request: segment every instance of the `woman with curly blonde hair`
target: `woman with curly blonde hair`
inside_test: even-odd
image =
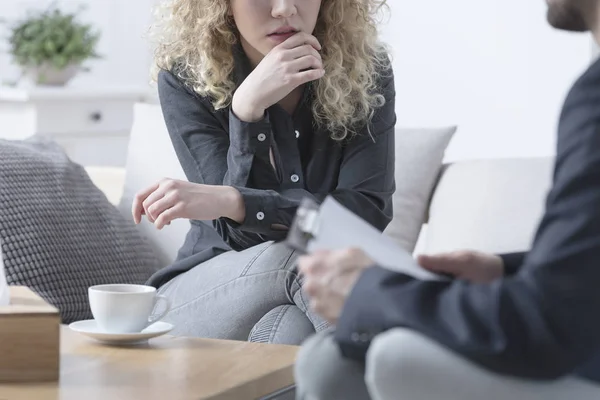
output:
[[[311,311],[295,266],[296,254],[281,243],[302,199],[309,198],[320,201],[329,195],[383,232],[392,217],[391,197],[394,191],[394,127],[395,123],[393,74],[385,48],[377,39],[376,16],[387,0],[169,0],[159,24],[156,61],[159,98],[169,134],[188,181],[165,179],[138,193],[131,207],[136,224],[145,216],[160,229],[177,217],[191,220],[191,228],[174,264],[157,272],[148,282],[171,300],[172,308],[166,319],[175,325],[174,333],[196,336],[290,344],[298,344],[311,334],[327,327],[327,323]]]

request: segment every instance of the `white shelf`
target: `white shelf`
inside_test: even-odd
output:
[[[152,97],[152,93],[144,88],[123,86],[100,85],[94,86],[73,86],[60,87],[18,87],[0,86],[0,139],[21,140],[36,135],[48,137],[59,143],[73,160],[83,165],[96,165],[122,167],[125,163],[130,129],[133,123],[133,106],[137,103],[144,102]]]
[[[30,102],[63,100],[125,100],[137,102],[141,102],[153,96],[151,88],[146,89],[137,87],[115,86],[99,86],[81,86],[47,87],[40,86],[30,87],[21,86],[23,87],[0,86],[0,102]]]

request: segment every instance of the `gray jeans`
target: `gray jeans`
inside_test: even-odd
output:
[[[326,328],[327,324],[325,320],[309,311],[306,296],[301,289],[302,281],[296,271],[297,254],[281,243],[267,242],[240,252],[230,251],[205,262],[171,280],[159,289],[159,293],[168,297],[171,303],[171,310],[163,320],[174,324],[172,334],[196,337],[242,340],[269,343],[298,345],[309,336]]]
[[[586,400],[600,400],[600,385],[572,377],[568,377],[550,382],[538,382],[497,375],[480,368],[421,335],[406,329],[395,329],[376,337],[369,349],[365,365],[343,358],[330,332],[325,332],[315,335],[304,343],[298,356],[296,367],[297,398],[303,400],[468,400],[563,400],[567,399]]]

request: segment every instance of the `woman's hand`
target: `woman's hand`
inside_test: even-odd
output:
[[[241,194],[236,189],[229,186],[218,186],[198,184],[179,180],[164,179],[156,184],[136,194],[132,206],[133,219],[136,224],[140,223],[142,215],[146,215],[149,221],[155,224],[156,228],[161,229],[175,219],[182,218],[193,220],[213,220],[223,217],[227,217],[241,223],[245,217],[245,210]]]
[[[313,36],[303,32],[299,32],[271,50],[248,76],[236,91],[232,100],[232,110],[237,117],[244,121],[251,122],[259,120],[263,117],[265,110],[285,97],[300,85],[320,78],[324,75],[324,71],[320,54],[321,46],[317,39]]]

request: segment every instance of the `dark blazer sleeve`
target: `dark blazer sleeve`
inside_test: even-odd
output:
[[[226,229],[261,234],[268,240],[282,239],[282,231],[273,229],[274,225],[290,226],[300,203],[306,197],[321,201],[330,194],[347,207],[381,230],[385,228],[392,218],[392,195],[395,189],[394,168],[394,155],[395,95],[393,75],[386,76],[381,83],[386,102],[384,106],[377,110],[370,126],[370,136],[367,128],[345,146],[337,188],[331,193],[311,193],[303,189],[288,189],[279,191],[247,187],[251,173],[273,174],[269,156],[269,144],[273,135],[271,125],[267,115],[263,120],[253,123],[242,122],[229,110],[229,132],[217,119],[209,103],[190,90],[171,72],[162,70],[159,74],[158,81],[159,96],[166,124],[177,154],[188,179],[192,182],[236,187],[242,195],[246,209],[246,218],[241,225],[224,218]]]
[[[488,284],[475,284],[460,280],[450,281],[422,281],[378,267],[368,269],[359,279],[346,304],[338,324],[336,338],[345,356],[363,360],[373,336],[395,327],[406,327],[419,332],[486,368],[501,373],[530,378],[550,379],[569,374],[600,352],[600,292],[598,288],[600,277],[600,63],[594,75],[583,81],[567,100],[561,120],[553,186],[547,198],[546,211],[537,231],[531,251],[524,257],[523,264],[516,274]]]
[[[502,258],[504,266],[504,276],[510,276],[516,274],[522,265],[527,254],[528,253],[522,252],[516,253],[508,253],[498,255]]]

